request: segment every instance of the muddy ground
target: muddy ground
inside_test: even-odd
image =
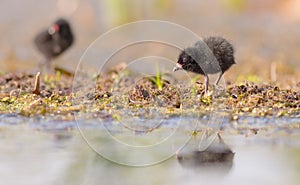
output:
[[[299,117],[300,109],[300,82],[296,82],[291,86],[283,88],[276,83],[256,83],[245,80],[244,82],[229,83],[226,88],[210,86],[208,95],[204,95],[204,86],[201,80],[193,81],[186,85],[173,83],[163,79],[162,76],[147,77],[137,80],[128,71],[121,74],[120,70],[113,69],[103,75],[95,77],[97,83],[88,93],[80,94],[72,92],[72,76],[63,74],[58,72],[54,75],[41,75],[39,93],[34,92],[36,78],[36,74],[16,73],[5,73],[0,75],[0,114],[18,114],[29,117],[42,116],[50,116],[59,117],[60,120],[74,120],[74,113],[92,113],[88,115],[103,118],[111,117],[114,119],[121,119],[122,114],[119,112],[129,111],[134,116],[148,118],[152,118],[154,110],[158,114],[170,116],[209,114],[211,111],[220,110],[233,120],[237,120],[241,116],[265,117],[269,116],[276,117],[286,116],[291,117]]]

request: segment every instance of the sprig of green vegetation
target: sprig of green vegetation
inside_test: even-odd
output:
[[[163,79],[164,73],[160,71],[158,65],[156,67],[156,74],[155,78],[151,76],[152,77],[149,77],[150,80],[154,83],[155,83],[158,89],[158,90],[162,90],[163,88],[164,81]]]
[[[192,86],[194,87],[191,87],[190,92],[191,90],[191,97],[194,98],[195,98],[197,94],[197,90],[196,87]]]
[[[61,79],[61,71],[56,71],[55,76],[56,81],[60,81]]]
[[[194,77],[190,80],[190,84],[194,84],[196,82],[200,79],[200,75],[198,75]]]

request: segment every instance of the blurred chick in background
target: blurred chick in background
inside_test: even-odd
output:
[[[49,72],[51,61],[62,54],[63,53],[74,43],[74,38],[71,27],[68,21],[64,19],[60,18],[60,19],[56,20],[49,28],[44,30],[37,34],[35,38],[34,39],[34,43],[39,52],[43,55],[43,59],[40,63],[40,68],[41,68],[46,65],[46,68]]]

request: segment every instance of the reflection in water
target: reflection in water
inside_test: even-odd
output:
[[[58,130],[51,130],[47,129],[43,131],[38,131],[40,127],[17,125],[2,126],[0,130],[0,178],[0,184],[49,184],[96,185],[100,184],[119,185],[159,184],[170,185],[179,185],[186,184],[190,185],[207,184],[237,185],[242,184],[255,184],[259,185],[270,184],[275,184],[279,185],[288,184],[299,184],[299,174],[300,164],[299,157],[300,153],[299,146],[300,137],[299,134],[289,135],[288,139],[281,135],[281,141],[287,139],[293,142],[293,146],[276,142],[279,137],[273,139],[259,134],[252,138],[230,134],[226,134],[226,139],[236,154],[235,156],[230,149],[221,138],[217,138],[214,143],[204,151],[197,151],[195,148],[186,150],[187,146],[177,154],[178,159],[173,158],[158,164],[150,166],[137,168],[118,165],[104,159],[96,153],[92,151],[89,147],[82,139],[77,130],[62,130],[60,124],[66,125],[62,123],[51,124],[52,122],[47,124],[57,125]],[[152,155],[157,155],[163,151],[158,150],[151,150]],[[12,123],[14,119],[12,115],[7,121],[6,124]],[[102,132],[93,127],[93,132]],[[137,157],[141,158],[142,156],[131,155],[131,157]],[[101,145],[105,142],[97,140]],[[91,131],[87,134],[93,134]]]
[[[71,133],[65,132],[54,132],[52,136],[53,140],[52,138],[54,145],[58,148],[62,148],[60,149],[66,148],[66,147],[68,143],[72,138],[73,137]]]
[[[230,148],[229,147],[223,140],[220,135],[219,133],[218,135],[218,141],[214,140],[214,142],[204,150],[202,151],[197,151],[199,150],[181,152],[181,151],[177,153],[177,159],[178,161],[183,167],[196,169],[199,170],[214,171],[224,173],[228,173],[232,167],[233,166],[233,162],[234,154]]]

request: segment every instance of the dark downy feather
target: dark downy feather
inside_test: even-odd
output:
[[[172,70],[176,71],[180,69],[185,70],[204,75],[205,77],[205,95],[207,92],[209,83],[209,79],[208,74],[220,73],[215,83],[217,85],[224,72],[228,70],[235,63],[234,56],[234,50],[232,44],[225,39],[221,37],[208,37],[195,43],[194,46],[186,48],[180,53],[176,67]]]
[[[178,60],[178,63],[181,64],[183,69],[200,74],[214,74],[219,72],[223,72],[223,73],[231,67],[231,65],[235,64],[234,57],[234,52],[233,47],[228,41],[221,37],[208,37],[203,39],[203,41],[199,41],[195,43],[193,47],[189,47],[185,49],[181,53]]]

